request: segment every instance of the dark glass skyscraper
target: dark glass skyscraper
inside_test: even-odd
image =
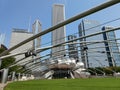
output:
[[[79,37],[82,37],[80,38],[80,42],[84,42],[82,43],[80,43],[81,58],[83,63],[84,63],[86,68],[91,67],[101,67],[108,66],[108,62],[106,62],[107,56],[106,54],[100,53],[104,51],[105,51],[105,47],[104,43],[92,43],[96,41],[101,41],[103,40],[103,36],[102,34],[96,35],[86,38],[85,36],[88,35],[98,32],[102,31],[101,30],[101,26],[100,28],[99,23],[98,21],[91,20],[87,20],[85,19],[84,21],[83,19],[79,25],[78,30],[79,28]],[[87,43],[88,42],[90,43]]]
[[[104,42],[107,54],[108,62],[109,62],[109,66],[120,66],[120,54],[116,39],[115,32],[113,31],[109,32],[107,32],[103,33],[104,40],[109,40],[106,42]],[[113,27],[109,27],[111,26],[107,27],[106,26],[102,28],[103,32],[105,30],[113,29]]]

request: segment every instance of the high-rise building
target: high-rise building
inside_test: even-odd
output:
[[[4,44],[5,38],[5,34],[0,34],[0,44]]]
[[[86,68],[91,67],[101,67],[108,66],[107,57],[107,55],[103,53],[105,51],[105,47],[104,43],[93,43],[91,42],[99,41],[103,41],[103,36],[102,34],[96,35],[86,38],[83,36],[89,35],[94,33],[99,32],[101,31],[101,27],[99,26],[99,22],[97,21],[91,20],[87,20],[85,19],[84,21],[83,19],[79,25],[78,30],[79,28],[79,37],[81,37],[80,42],[84,42],[85,43],[80,43],[80,47],[81,55],[82,62],[83,62]],[[83,37],[85,38],[82,38]],[[88,42],[90,43],[87,43]]]
[[[76,42],[78,41],[75,41],[71,42],[71,44],[68,44],[68,50],[69,58],[74,58],[77,62],[78,58],[78,48]],[[75,35],[69,35],[68,37],[68,41],[71,40],[73,40],[77,38]]]
[[[64,5],[55,4],[53,7],[53,13],[52,18],[53,16],[52,20],[52,24],[53,26],[56,25],[61,22],[65,20],[65,14]],[[61,27],[53,31],[52,32],[52,45],[55,45],[65,42],[65,27],[63,27],[65,26]],[[65,50],[65,46],[60,46],[58,47],[52,48],[52,57],[60,57],[58,56],[63,57],[64,57],[65,53],[66,55]]]
[[[34,35],[40,33],[42,31],[41,22],[40,24],[39,20],[36,20],[34,24],[32,26],[32,30]],[[34,47],[35,49],[40,47],[41,39],[40,37],[39,37],[35,39],[34,42]]]
[[[39,20],[36,20],[32,26],[32,30],[34,35],[35,35],[41,32],[42,31],[41,22],[40,24]],[[41,37],[39,37],[33,40],[33,44],[34,50],[37,50],[35,49],[40,48],[41,42]],[[40,55],[40,53],[36,54],[37,56],[38,58]],[[33,61],[35,62],[39,62],[39,58],[38,60]],[[34,56],[33,57],[34,59]]]
[[[116,39],[116,36],[114,31],[110,31],[112,32],[107,32],[103,33],[103,36],[104,40],[109,40],[105,42],[104,42],[107,54],[108,62],[109,62],[109,66],[120,66],[120,54]],[[105,30],[114,29],[114,27],[109,26],[105,26],[101,29],[104,31]]]
[[[12,47],[23,41],[28,38],[34,35],[32,34],[34,33],[28,32],[28,30],[22,29],[16,29],[14,28],[11,35],[10,46],[11,47]],[[31,48],[33,48],[33,41],[31,41],[27,43],[12,51],[9,53],[17,53],[29,50]],[[20,60],[26,56],[24,55],[17,55],[19,56],[15,56],[16,60],[16,61]],[[32,57],[29,57],[29,58],[22,60],[24,61],[27,60],[25,61],[32,59]],[[22,62],[22,61],[21,60],[21,62]]]

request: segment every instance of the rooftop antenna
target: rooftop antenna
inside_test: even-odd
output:
[[[31,21],[31,17],[30,15],[29,20],[28,31],[29,33],[30,31],[30,27]]]

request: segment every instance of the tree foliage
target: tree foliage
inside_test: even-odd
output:
[[[15,58],[13,57],[10,57],[2,59],[2,63],[0,69],[7,68],[15,62]],[[10,68],[9,69],[9,73],[14,71],[18,72],[18,69],[22,66],[16,65]],[[6,50],[4,48],[0,48],[0,53],[1,53]],[[8,55],[8,54],[7,53],[7,55]],[[20,70],[19,71],[20,73]]]

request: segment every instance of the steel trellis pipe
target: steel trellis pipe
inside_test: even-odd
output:
[[[57,24],[57,25],[54,26],[45,30],[44,31],[37,34],[27,39],[22,42],[21,42],[18,44],[14,46],[0,54],[0,56],[3,56],[9,52],[25,44],[30,41],[34,40],[35,38],[39,38],[38,37],[48,33],[63,26],[75,21],[89,15],[96,12],[111,6],[120,2],[120,0],[111,0],[107,2],[93,8],[89,10],[77,15],[62,22]]]

